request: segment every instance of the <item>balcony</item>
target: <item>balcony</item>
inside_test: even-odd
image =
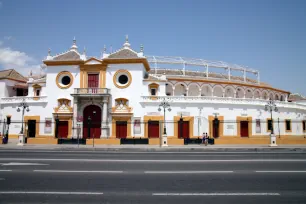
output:
[[[71,95],[82,95],[86,96],[91,95],[89,96],[96,95],[110,95],[110,89],[104,88],[75,88],[74,90],[74,94]]]
[[[22,102],[33,103],[47,103],[47,96],[29,96],[14,96],[12,97],[2,97],[0,100],[1,100],[1,104],[18,104]]]
[[[160,102],[165,100],[169,102],[170,103],[182,103],[186,104],[190,103],[209,104],[229,104],[244,105],[248,105],[263,106],[267,104],[268,100],[261,99],[239,98],[233,98],[227,97],[229,98],[221,97],[199,96],[155,96],[152,100],[152,96],[143,96],[140,98],[142,98],[141,102],[144,103],[160,103]],[[306,105],[298,104],[291,102],[279,101],[275,101],[277,107],[284,108],[291,108],[295,109],[306,110]]]

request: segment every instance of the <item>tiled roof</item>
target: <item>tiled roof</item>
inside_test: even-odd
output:
[[[81,58],[80,54],[73,50],[69,50],[71,51],[68,51],[64,53],[58,55],[53,58],[53,60],[58,61],[64,61],[81,60]]]
[[[9,79],[14,80],[27,82],[27,79],[19,73],[13,69],[8,69],[10,70],[4,70],[0,71],[0,79]]]
[[[108,58],[126,59],[129,58],[138,58],[138,56],[136,52],[128,48],[123,48],[109,55]]]
[[[289,99],[288,97],[288,101],[294,101],[305,100],[306,98],[299,94],[290,94]]]

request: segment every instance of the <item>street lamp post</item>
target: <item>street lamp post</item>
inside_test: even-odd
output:
[[[268,146],[274,147],[272,146],[277,146],[276,142],[276,138],[274,134],[273,119],[273,111],[277,112],[278,110],[278,109],[274,101],[270,99],[270,100],[265,106],[265,111],[269,111],[271,115],[271,128],[270,141],[270,145]]]
[[[94,144],[95,134],[94,136],[95,131],[94,129],[93,134],[93,146],[94,148]],[[93,119],[95,119],[96,111],[93,111]]]
[[[161,111],[163,108],[164,114],[164,126],[161,145],[163,147],[169,146],[167,144],[167,138],[166,123],[166,110],[167,108],[169,112],[171,111],[170,104],[166,101],[164,100],[159,106],[158,111]]]
[[[20,112],[22,108],[22,123],[21,130],[18,137],[19,140],[18,145],[19,145],[23,146],[25,142],[25,137],[23,129],[24,127],[23,125],[25,109],[28,113],[30,111],[29,106],[25,101],[24,99],[18,106],[17,111],[18,112]]]

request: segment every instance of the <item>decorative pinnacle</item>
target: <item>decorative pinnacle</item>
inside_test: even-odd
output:
[[[83,54],[86,55],[86,47],[84,46]]]
[[[140,52],[143,52],[144,51],[143,47],[144,49],[143,44],[141,44],[140,47]]]
[[[106,45],[104,45],[103,53],[106,53]]]
[[[51,56],[51,49],[49,47],[48,52],[48,56]]]
[[[130,43],[128,41],[128,35],[126,35],[126,40],[124,44],[123,43],[124,48],[129,48],[130,47]]]
[[[76,42],[76,38],[74,37],[73,41],[73,45],[71,46],[71,50],[77,50],[78,46],[77,48]]]

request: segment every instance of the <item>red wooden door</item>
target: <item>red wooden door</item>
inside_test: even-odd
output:
[[[148,124],[148,137],[151,138],[159,138],[159,121],[149,121]]]
[[[101,108],[98,106],[94,105],[90,105],[86,107],[83,112],[83,138],[100,138],[101,134]],[[91,119],[90,134],[89,136],[88,134],[88,119],[89,115]]]
[[[98,89],[97,89],[99,86],[99,75],[97,74],[88,74],[88,88],[91,88],[88,91],[89,93],[94,94],[98,93]]]
[[[219,123],[218,125],[214,123],[214,121],[212,121],[213,123],[213,136],[214,138],[218,138],[219,136]]]
[[[249,137],[248,126],[248,121],[240,121],[240,133],[241,137]]]
[[[58,138],[67,138],[68,136],[68,121],[59,121],[58,130]]]
[[[178,132],[179,138],[187,138],[191,137],[189,135],[189,121],[185,121],[181,122],[178,122]]]
[[[88,74],[88,88],[98,88],[99,86],[99,74]]]
[[[117,121],[116,124],[116,138],[126,138],[127,136],[127,121]]]

